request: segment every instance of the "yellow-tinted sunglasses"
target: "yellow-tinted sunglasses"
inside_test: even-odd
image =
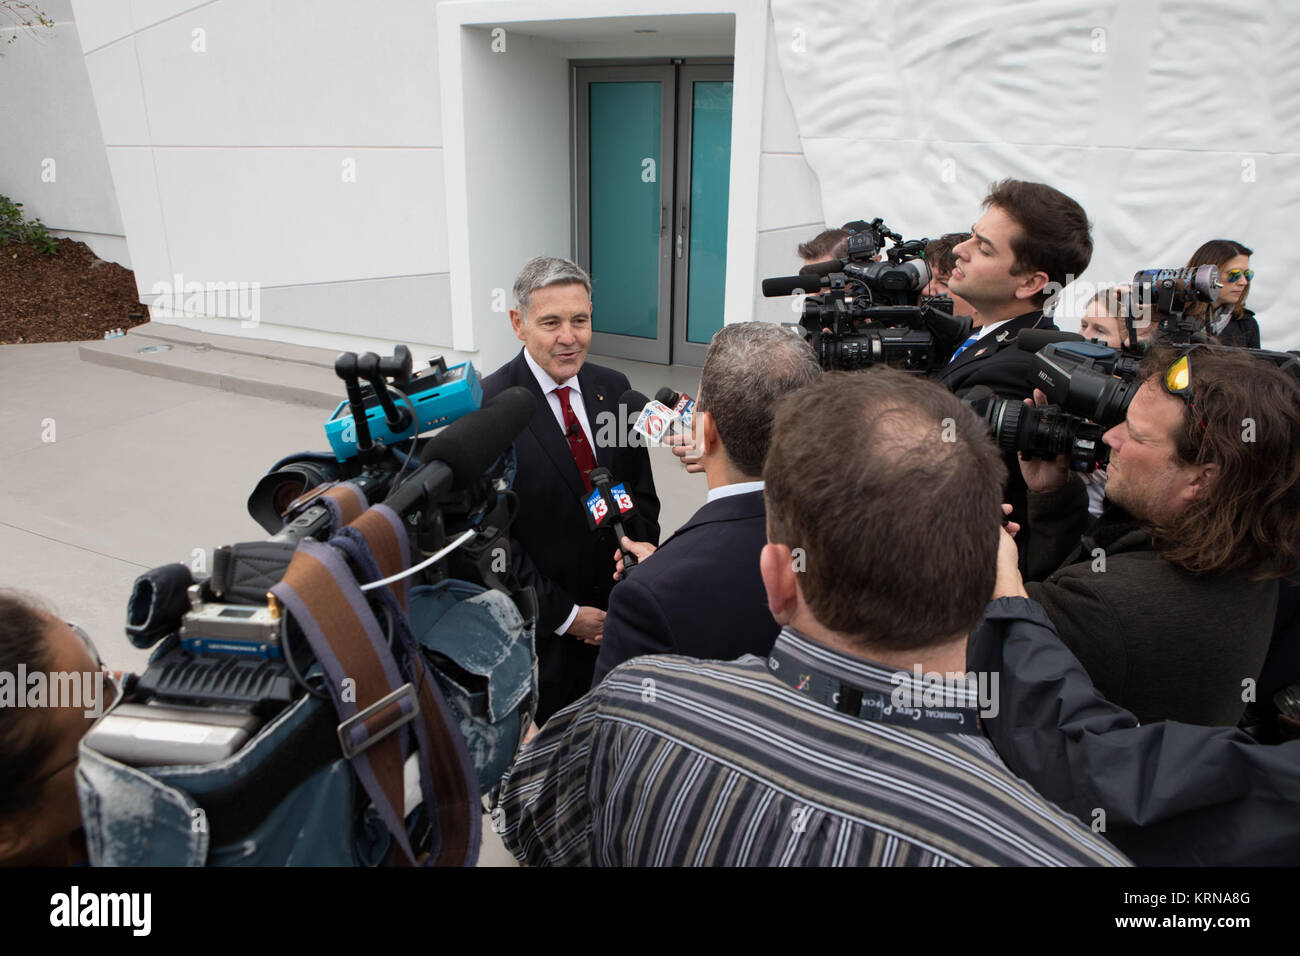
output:
[[[1195,404],[1190,378],[1190,352],[1181,356],[1170,365],[1163,376],[1163,383],[1167,392],[1182,399],[1193,413],[1203,430],[1207,430],[1206,424]]]

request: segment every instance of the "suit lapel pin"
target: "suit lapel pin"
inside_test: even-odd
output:
[[[1010,332],[1005,330],[1002,332],[997,334],[996,341],[1000,344],[1006,342],[1010,336]]]

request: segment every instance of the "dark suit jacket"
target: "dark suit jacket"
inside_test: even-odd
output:
[[[1032,388],[1026,381],[1032,362],[1032,353],[1020,349],[1015,342],[1019,332],[1028,329],[1055,329],[1054,323],[1039,310],[1018,316],[965,350],[956,360],[939,372],[938,380],[961,398],[976,386],[985,385],[1000,397],[1020,401],[1032,395]],[[1004,454],[1008,475],[1003,499],[1014,507],[1010,519],[1023,526],[1026,519],[1026,489],[1016,452]]]
[[[704,659],[731,660],[746,654],[768,654],[781,628],[770,614],[759,568],[759,555],[766,541],[765,506],[761,490],[722,498],[705,504],[660,549],[619,583],[612,592],[593,683],[598,683],[611,669],[634,657],[650,654],[679,654]]]
[[[539,605],[537,640],[540,682],[576,686],[575,700],[589,684],[598,649],[570,636],[553,634],[575,604],[605,608],[613,585],[613,553],[617,546],[612,531],[591,532],[582,503],[586,492],[566,439],[521,352],[482,381],[485,402],[507,388],[519,385],[533,393],[538,403],[532,420],[515,441],[518,469],[514,487],[521,505],[511,529],[513,569],[522,585],[535,587]],[[615,481],[626,484],[638,511],[624,527],[633,539],[657,543],[659,509],[648,452],[644,447],[611,447],[601,436],[602,413],[617,415],[619,398],[630,386],[625,374],[587,362],[577,374],[592,434],[597,465],[609,468]],[[570,701],[542,700],[544,717]]]

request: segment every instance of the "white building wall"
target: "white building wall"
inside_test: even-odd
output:
[[[131,267],[126,240],[91,93],[91,83],[69,0],[41,0],[40,9],[56,23],[54,27],[0,29],[0,188],[0,193],[23,205],[26,218],[39,218],[54,234],[84,241],[99,257]]]
[[[833,222],[878,216],[909,238],[970,228],[989,183],[1007,176],[1050,183],[1081,202],[1094,224],[1094,256],[1079,285],[1129,280],[1139,268],[1183,266],[1196,247],[1210,238],[1233,238],[1256,250],[1251,265],[1258,271],[1248,302],[1259,313],[1264,347],[1300,349],[1300,319],[1292,305],[1300,294],[1300,275],[1290,256],[1300,199],[1300,4],[1241,0],[1215,2],[938,0],[921,4],[857,0],[849,18],[844,5],[826,0],[771,0],[781,70],[792,102],[803,150],[818,179],[826,217]],[[1073,314],[1057,322],[1075,329]]]

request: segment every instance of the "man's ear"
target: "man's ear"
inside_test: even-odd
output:
[[[1219,464],[1215,462],[1208,462],[1201,465],[1190,467],[1194,468],[1194,473],[1189,483],[1186,487],[1186,498],[1188,502],[1205,497],[1210,494],[1218,478],[1220,470]]]
[[[1049,284],[1050,278],[1046,272],[1040,271],[1023,276],[1015,293],[1017,298],[1028,299],[1036,295]]]
[[[760,571],[768,598],[769,608],[776,622],[784,626],[793,619],[798,606],[798,590],[792,550],[784,544],[767,543],[760,553]]]
[[[524,320],[519,310],[513,308],[509,310],[509,316],[513,332],[519,341],[524,341],[525,337],[523,331]]]
[[[5,820],[0,822],[0,866],[7,866],[19,860],[29,849],[29,837],[31,830],[22,820]]]
[[[715,421],[710,413],[706,411],[697,411],[694,420],[695,437],[698,451],[702,455],[710,453],[720,446],[720,440]]]

